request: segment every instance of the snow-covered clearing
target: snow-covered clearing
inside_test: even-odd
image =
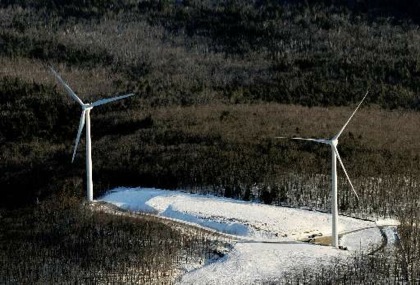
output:
[[[278,244],[256,243],[238,243],[230,253],[223,258],[203,268],[188,273],[183,276],[180,282],[182,284],[259,284],[270,281],[274,281],[287,273],[293,273],[294,270],[301,270],[305,267],[312,268],[332,262],[336,262],[336,258],[349,252],[336,250],[330,247],[307,244]]]
[[[124,209],[151,213],[164,217],[178,220],[208,228],[233,236],[237,240],[232,251],[217,261],[198,269],[192,270],[183,275],[180,283],[185,284],[248,284],[274,280],[295,269],[301,270],[306,267],[316,268],[349,256],[355,251],[370,251],[382,246],[384,242],[383,234],[394,234],[393,230],[381,232],[378,226],[383,227],[395,221],[367,221],[341,216],[339,218],[340,245],[348,248],[348,251],[336,249],[329,246],[314,245],[300,242],[316,236],[331,236],[331,214],[285,207],[279,207],[206,195],[190,194],[179,191],[172,191],[142,188],[117,188],[103,196],[99,200],[111,203]]]

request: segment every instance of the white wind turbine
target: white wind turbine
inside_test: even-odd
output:
[[[50,69],[57,79],[62,84],[69,95],[72,98],[81,105],[82,111],[77,136],[75,141],[75,145],[72,158],[73,163],[75,156],[83,128],[86,121],[86,158],[87,192],[87,198],[89,202],[93,202],[93,192],[92,169],[91,146],[91,136],[90,115],[90,111],[95,107],[135,95],[136,94],[130,94],[104,99],[102,99],[92,103],[84,103],[73,91],[55,70],[51,66]]]
[[[336,161],[338,157],[338,159],[342,168],[353,191],[357,198],[359,198],[348,175],[337,149],[338,139],[365,99],[368,94],[368,90],[365,95],[352,114],[344,125],[341,129],[333,138],[329,139],[323,139],[305,138],[295,137],[290,139],[296,140],[300,140],[309,141],[330,145],[331,149],[332,157],[332,171],[331,175],[332,179],[331,201],[332,223],[332,246],[337,248],[339,247],[338,240],[338,212],[337,189],[337,172]],[[284,137],[275,137],[282,139],[288,139],[290,138]]]

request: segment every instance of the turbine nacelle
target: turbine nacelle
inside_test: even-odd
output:
[[[83,104],[82,107],[83,112],[84,111],[93,109],[94,105],[93,107],[91,103],[89,104]]]
[[[337,147],[338,143],[338,139],[333,139],[335,138],[331,139],[329,144],[335,147]]]

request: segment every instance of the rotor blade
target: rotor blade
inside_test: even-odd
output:
[[[64,87],[67,92],[70,96],[71,97],[77,102],[81,105],[85,105],[84,104],[82,101],[74,92],[68,85],[55,70],[51,67],[50,68],[50,69],[55,76],[60,82]]]
[[[80,141],[81,133],[83,129],[85,122],[85,120],[86,110],[83,110],[81,116],[80,120],[79,127],[76,139],[75,141],[75,145],[72,158],[72,163],[73,163],[76,153],[79,142]]]
[[[95,107],[98,106],[111,102],[123,99],[129,97],[136,95],[132,93],[129,94],[115,97],[112,98],[104,99],[102,99],[97,101],[91,104],[91,105]]]
[[[344,172],[351,187],[351,188],[356,196],[357,198],[358,201],[359,199],[359,197],[353,186],[353,185],[348,175],[343,163],[336,147],[337,146],[332,145],[333,147],[333,149],[339,161]]]
[[[370,91],[367,91],[363,98],[354,111],[342,128],[339,132],[333,139],[338,139],[348,124],[359,108],[367,96],[369,92]]]
[[[285,139],[296,140],[313,141],[313,142],[329,144],[329,140],[321,139],[306,138],[294,137],[291,138],[287,137],[276,137],[274,138],[281,139]]]

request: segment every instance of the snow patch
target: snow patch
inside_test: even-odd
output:
[[[344,255],[349,257],[349,252],[339,250],[329,247],[306,244],[289,244],[285,245],[260,243],[238,243],[232,251],[228,255],[214,263],[197,270],[188,273],[179,280],[178,284],[260,284],[266,282],[271,282],[280,278],[286,274],[295,271],[300,271],[304,268],[310,268],[314,269],[336,261],[337,258]]]
[[[372,228],[366,229],[347,234],[342,237],[340,241],[340,245],[347,248],[349,250],[359,251],[366,252],[370,252],[375,249],[381,246],[384,240],[382,235],[380,231],[376,226]]]
[[[385,219],[377,220],[376,223],[377,226],[399,226],[400,224],[400,222],[398,220],[389,218],[390,219]]]
[[[181,271],[188,272],[179,279],[179,284],[256,284],[273,282],[296,270],[300,271],[305,268],[315,269],[333,263],[351,256],[352,252],[360,250],[367,251],[381,246],[384,240],[378,226],[391,224],[397,221],[389,219],[375,222],[360,220],[339,215],[339,233],[344,234],[339,243],[350,250],[339,250],[329,246],[322,246],[298,242],[300,240],[307,240],[314,236],[331,236],[331,214],[292,208],[273,206],[207,195],[189,194],[179,191],[173,191],[145,188],[117,188],[99,199],[116,205],[127,210],[152,213],[167,218],[180,220],[184,222],[209,228],[236,236],[237,240],[232,250],[223,257],[212,263],[204,264],[200,261],[186,266]],[[386,227],[384,233],[391,242],[397,242],[396,235],[392,227]]]
[[[394,246],[398,245],[399,241],[399,237],[398,233],[397,228],[396,226],[388,226],[390,227],[385,227],[382,229],[387,239],[388,245]]]
[[[325,236],[331,235],[331,214],[285,207],[280,207],[207,195],[189,194],[182,192],[143,188],[118,188],[105,195],[100,200],[112,203],[122,208],[134,211],[141,211],[155,213],[159,215],[194,223],[223,232],[260,240],[279,240],[284,241],[299,240],[314,233],[319,233]],[[364,228],[376,226],[374,222],[358,220],[349,217],[339,216],[339,232],[348,232]]]
[[[220,232],[229,234],[234,235],[243,236],[247,236],[249,232],[248,226],[238,223],[227,223],[222,221],[220,222],[209,219],[205,219],[186,213],[175,210],[173,206],[169,205],[164,212],[161,213],[162,216],[164,216],[196,224],[216,230]]]

